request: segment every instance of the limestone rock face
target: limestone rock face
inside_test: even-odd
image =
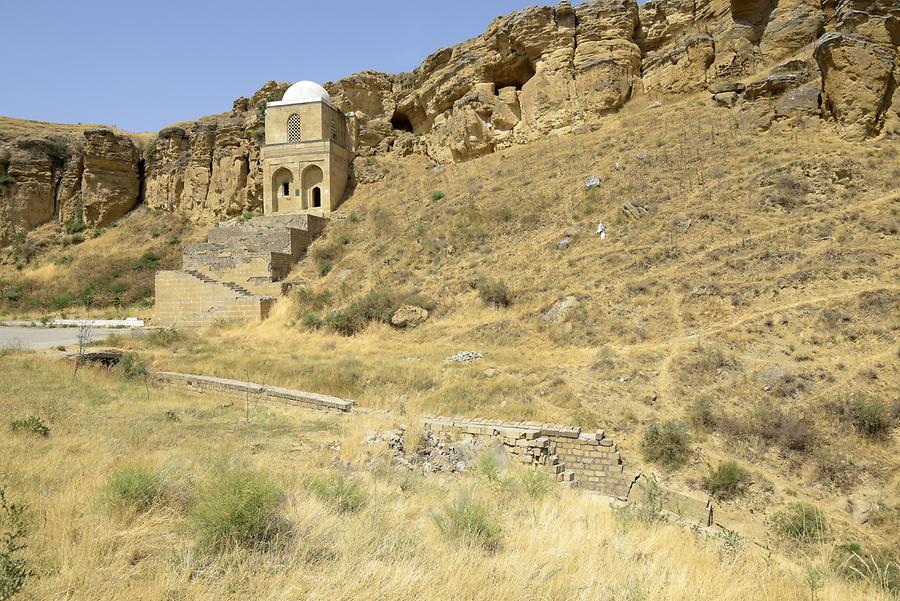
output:
[[[120,218],[135,206],[139,200],[140,186],[138,168],[138,152],[131,140],[117,135],[108,130],[97,129],[85,131],[86,144],[84,148],[81,193],[81,201],[83,208],[83,219],[86,224],[92,226],[103,226]]]
[[[893,78],[895,55],[882,46],[853,34],[834,33],[825,34],[817,43],[814,54],[822,73],[823,91],[823,109],[826,115],[840,123],[842,135],[852,139],[863,139],[877,133],[883,123],[896,83]]]
[[[130,138],[106,129],[95,129],[77,133],[48,125],[45,135],[26,135],[19,137],[0,138],[0,143],[10,141],[0,147],[0,176],[6,176],[6,183],[0,186],[0,245],[9,244],[15,236],[52,221],[81,221],[89,225],[101,226],[120,218],[138,202],[140,193],[139,160],[137,149]]]

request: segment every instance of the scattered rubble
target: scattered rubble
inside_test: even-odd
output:
[[[597,176],[591,176],[585,179],[585,189],[592,189],[600,187],[601,183],[601,179]]]
[[[482,359],[485,357],[484,352],[472,351],[463,351],[446,358],[445,361],[449,363],[467,363]]]

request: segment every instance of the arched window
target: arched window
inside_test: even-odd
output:
[[[295,113],[288,118],[287,127],[287,131],[288,143],[297,143],[301,141],[301,135],[302,131],[301,124],[301,117]]]

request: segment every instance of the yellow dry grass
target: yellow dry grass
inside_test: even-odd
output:
[[[391,423],[385,416],[326,415],[297,409],[257,407],[248,416],[244,407],[207,398],[188,397],[121,381],[102,372],[84,368],[73,383],[70,366],[29,354],[0,357],[0,424],[33,413],[47,419],[52,429],[48,439],[5,433],[0,439],[0,483],[14,500],[28,503],[31,526],[27,556],[35,573],[21,599],[149,600],[414,599],[430,598],[473,599],[771,600],[776,599],[889,599],[883,593],[834,577],[828,567],[828,548],[810,548],[790,560],[776,552],[768,555],[751,545],[728,546],[721,538],[693,533],[683,527],[626,520],[611,510],[605,500],[560,488],[538,501],[474,477],[418,476],[387,467],[368,448],[350,448],[364,430]],[[115,510],[104,500],[107,478],[117,467],[139,464],[158,470],[180,487],[184,499],[223,461],[237,462],[266,474],[284,492],[278,507],[289,531],[270,551],[233,550],[222,554],[201,550],[182,504],[161,504],[144,513]],[[443,536],[432,516],[461,491],[473,490],[502,528],[495,552]],[[303,484],[306,475],[337,469],[329,466],[338,454],[342,471],[362,485],[367,500],[360,512],[339,513],[307,491]],[[330,449],[335,441],[343,445],[339,453]]]

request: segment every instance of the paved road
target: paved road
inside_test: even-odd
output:
[[[19,347],[30,349],[48,349],[66,345],[67,350],[77,351],[79,328],[46,328],[24,327],[0,327],[0,348]],[[95,341],[104,339],[114,332],[128,335],[128,330],[120,329],[102,329],[94,328],[92,332],[92,340]]]

